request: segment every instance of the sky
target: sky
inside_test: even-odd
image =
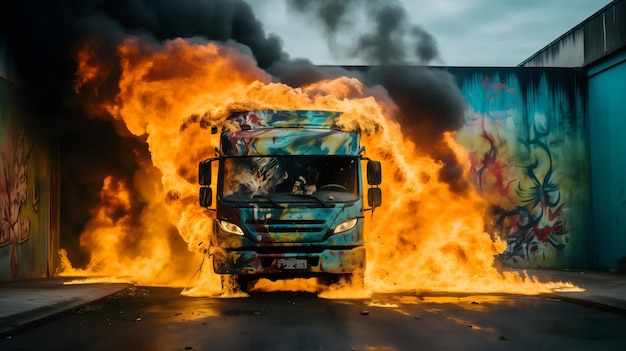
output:
[[[610,0],[398,0],[409,28],[416,27],[433,37],[438,56],[428,60],[411,59],[408,54],[404,61],[394,63],[425,64],[440,66],[516,66],[611,2]],[[368,59],[347,48],[355,44],[363,33],[371,34],[376,27],[375,18],[364,14],[367,3],[390,4],[394,1],[364,0],[341,0],[353,6],[342,19],[345,24],[331,34],[322,24],[320,17],[328,18],[337,17],[339,12],[332,10],[321,15],[322,11],[317,11],[320,7],[309,4],[324,2],[316,1],[299,0],[245,0],[251,5],[256,16],[262,22],[266,32],[277,36],[283,41],[283,49],[293,58],[305,58],[317,65],[355,65],[380,63]],[[301,10],[293,10],[299,5]],[[317,12],[317,16],[310,15]]]

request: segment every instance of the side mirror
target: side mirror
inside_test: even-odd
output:
[[[368,205],[372,208],[380,207],[382,203],[382,192],[380,188],[369,188],[368,191]]]
[[[211,164],[211,160],[204,160],[199,163],[199,167],[198,180],[199,184],[203,186],[210,185],[211,183],[211,171],[212,169]]]
[[[369,185],[380,185],[382,181],[382,167],[380,162],[379,161],[375,161],[369,160],[367,164],[367,180]]]
[[[212,188],[211,188],[207,186],[204,186],[200,188],[199,197],[199,202],[202,207],[210,207],[212,204]]]

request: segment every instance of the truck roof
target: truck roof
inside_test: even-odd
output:
[[[248,111],[236,113],[227,118],[227,123],[235,123],[240,130],[285,128],[311,128],[332,129],[341,130],[336,124],[337,119],[343,113],[336,111],[306,110],[259,110],[255,111]]]

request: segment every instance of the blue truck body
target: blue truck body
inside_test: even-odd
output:
[[[218,162],[217,181],[214,209],[216,213],[211,239],[214,271],[220,274],[236,276],[241,285],[258,278],[280,279],[298,277],[336,277],[353,275],[364,271],[366,260],[363,233],[364,211],[380,206],[380,163],[364,158],[358,132],[340,130],[335,123],[342,113],[333,111],[265,110],[236,113],[228,118],[221,129],[219,157],[200,162],[200,204],[208,208],[213,205],[213,190],[210,185],[212,163]],[[361,165],[363,160],[368,160],[369,208],[364,207],[364,188]]]

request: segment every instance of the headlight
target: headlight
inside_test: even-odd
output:
[[[346,231],[351,229],[355,227],[357,223],[357,219],[355,218],[354,218],[343,222],[336,227],[334,231],[334,233],[338,233]]]
[[[240,227],[232,223],[222,220],[218,220],[218,223],[221,229],[229,233],[239,235],[245,235]]]

